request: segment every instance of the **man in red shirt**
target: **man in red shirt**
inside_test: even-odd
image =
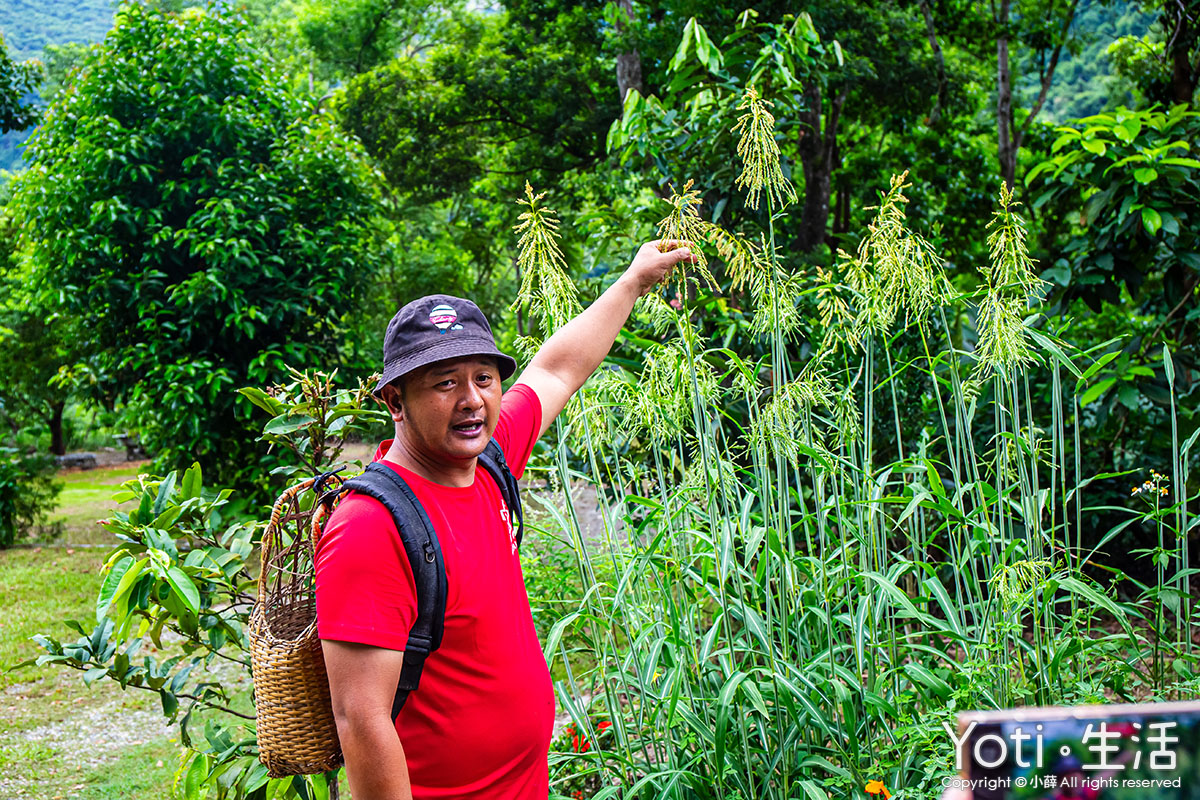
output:
[[[549,673],[535,633],[508,510],[494,481],[475,461],[494,435],[513,474],[520,478],[535,442],[606,356],[636,301],[690,255],[685,246],[663,253],[653,241],[641,247],[629,268],[600,298],[546,341],[511,389],[502,395],[501,382],[516,371],[516,361],[497,350],[487,321],[472,302],[439,294],[407,304],[389,324],[384,346],[384,370],[377,393],[387,405],[395,423],[395,439],[382,443],[374,458],[402,476],[423,505],[441,542],[448,585],[443,645],[426,659],[419,688],[409,696],[393,726],[391,712],[408,636],[417,612],[413,573],[390,513],[374,499],[352,493],[341,501],[326,527],[315,557],[318,620],[339,734],[354,800],[388,800],[474,798],[481,800],[544,800],[548,794],[547,756],[553,723],[554,700]]]

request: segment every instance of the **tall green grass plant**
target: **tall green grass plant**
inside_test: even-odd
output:
[[[752,238],[704,222],[692,184],[668,199],[662,239],[687,239],[711,257],[674,277],[670,293],[644,298],[640,317],[659,338],[645,350],[641,373],[608,369],[578,395],[559,431],[555,468],[562,487],[593,482],[606,525],[603,543],[584,539],[570,497],[553,518],[573,543],[584,599],[552,629],[544,648],[566,679],[558,683],[559,702],[594,748],[557,755],[560,793],[569,795],[585,762],[598,798],[818,798],[848,795],[877,779],[911,797],[936,797],[952,763],[952,741],[943,727],[959,709],[1177,697],[1196,683],[1185,494],[1188,443],[1144,486],[1151,505],[1131,505],[1127,521],[1085,547],[1088,477],[1079,470],[1080,398],[1104,360],[1071,347],[1037,309],[1042,286],[1028,253],[1019,206],[1005,190],[986,232],[991,258],[970,295],[954,289],[932,244],[907,224],[904,175],[894,178],[855,254],[841,253],[834,268],[792,272],[774,246],[774,223],[796,196],[780,169],[768,102],[748,89],[737,128],[748,205],[765,204],[767,228]],[[553,218],[539,215],[530,191],[521,237],[523,297],[551,332],[576,301],[555,244]],[[762,355],[735,352],[705,335],[698,320],[712,295],[718,263],[734,288],[745,287]],[[1155,585],[1125,581],[1122,595],[1096,575],[1124,575],[1106,545],[1140,517],[1159,529],[1159,547],[1132,556],[1154,559]],[[905,387],[920,391],[919,431],[906,430]],[[1052,392],[1035,391],[1034,370],[1049,375]],[[957,320],[972,320],[974,340],[957,336]],[[584,659],[566,651],[566,641],[586,642]],[[598,580],[594,564],[611,561],[611,579]],[[570,470],[569,444],[588,468]],[[611,735],[597,741],[597,721],[611,722]]]

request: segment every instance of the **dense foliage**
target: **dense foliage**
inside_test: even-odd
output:
[[[285,364],[335,363],[347,315],[379,259],[374,219],[378,203],[373,173],[356,144],[305,99],[290,93],[247,43],[242,22],[198,10],[172,15],[135,5],[123,7],[103,48],[89,55],[71,87],[54,101],[30,144],[30,168],[17,181],[12,202],[35,282],[49,306],[88,319],[89,346],[101,356],[122,398],[136,407],[146,443],[170,465],[199,461],[219,476],[255,469],[253,437],[230,389],[283,376]]]
[[[41,66],[35,62],[18,63],[10,53],[7,43],[0,35],[0,133],[24,129],[37,121],[38,114],[31,101],[30,95],[41,76]]]

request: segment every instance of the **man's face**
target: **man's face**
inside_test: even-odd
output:
[[[483,452],[497,425],[502,391],[499,371],[494,360],[486,357],[469,356],[436,362],[409,373],[403,380],[403,392],[393,386],[385,387],[384,396],[397,424],[397,433],[422,456],[447,461],[468,460]]]

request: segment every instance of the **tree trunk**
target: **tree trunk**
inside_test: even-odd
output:
[[[51,406],[51,415],[46,419],[51,433],[51,440],[50,451],[55,455],[66,455],[64,431],[63,430],[63,415],[65,404],[63,401],[58,401]]]
[[[998,22],[999,30],[997,41],[998,87],[997,121],[998,129],[998,152],[1002,178],[1007,186],[1012,187],[1015,179],[1016,151],[1012,136],[1012,93],[1009,50],[1009,40],[1010,0],[1001,0]]]
[[[1003,180],[1010,188],[1014,185],[1017,156],[1026,134],[1045,103],[1064,46],[1070,34],[1070,28],[1078,8],[1079,0],[1072,1],[1065,14],[1059,36],[1041,76],[1040,92],[1019,131],[1017,130],[1012,103],[1012,87],[1009,50],[1010,0],[1002,0],[997,21],[999,32],[997,43],[998,75],[998,99],[997,114],[999,158]]]
[[[629,51],[618,54],[616,66],[618,88],[620,99],[623,104],[630,89],[636,90],[640,94],[644,94],[641,59],[639,51],[632,47]],[[629,27],[622,20],[634,21],[634,13],[631,0],[613,0],[619,10],[616,27],[618,35],[624,34]]]
[[[1196,86],[1196,72],[1192,66],[1190,58],[1192,49],[1196,42],[1197,31],[1185,5],[1168,3],[1165,15],[1166,29],[1172,31],[1168,43],[1168,54],[1172,63],[1171,92],[1173,102],[1191,105]]]
[[[825,240],[830,209],[831,185],[832,174],[837,163],[837,134],[840,112],[846,98],[844,90],[833,100],[826,118],[822,122],[822,93],[820,85],[814,82],[804,90],[805,108],[798,116],[802,124],[798,150],[805,180],[805,195],[797,247],[803,252],[811,252],[823,244]]]
[[[948,82],[945,69],[945,59],[936,34],[936,30],[929,0],[921,0],[920,6],[925,20],[927,35],[937,64],[938,82],[938,88],[934,107],[929,115],[927,124],[932,127],[938,122],[942,109],[946,102],[948,87]]]

